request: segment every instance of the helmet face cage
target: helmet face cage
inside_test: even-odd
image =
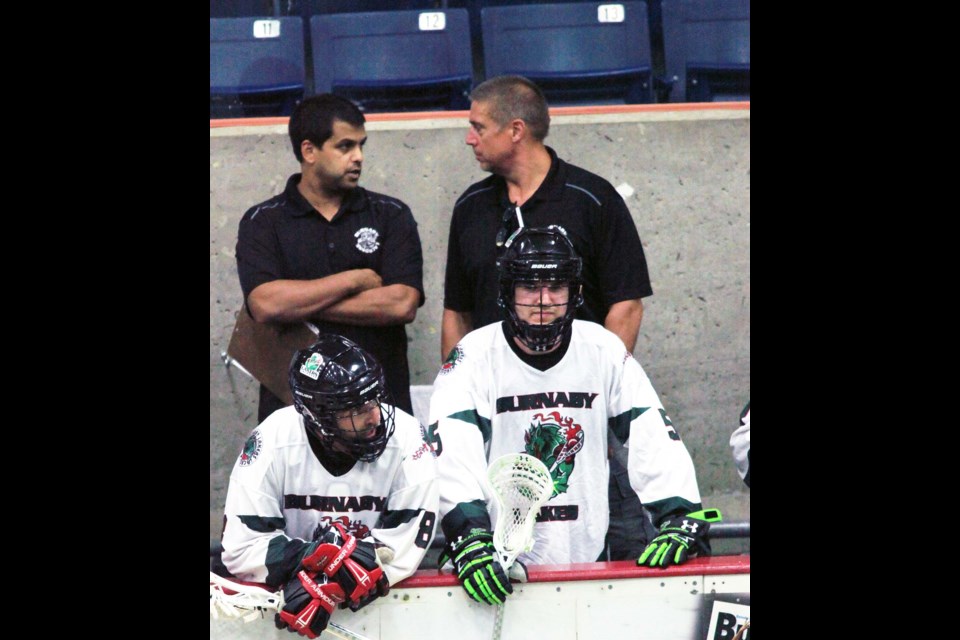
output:
[[[552,225],[546,228],[526,228],[521,231],[499,260],[499,274],[500,286],[498,303],[506,315],[506,322],[524,345],[535,352],[549,351],[559,343],[566,328],[572,323],[576,310],[583,302],[581,280],[582,263],[572,244],[560,227]],[[515,287],[522,283],[548,284],[553,283],[564,283],[568,285],[569,294],[564,315],[548,324],[534,324],[521,320],[516,311]]]
[[[372,462],[382,454],[395,429],[395,411],[380,364],[357,345],[339,336],[321,336],[315,344],[294,354],[289,371],[289,380],[296,409],[303,417],[305,425],[326,447],[341,451],[363,462]],[[369,428],[365,423],[367,413],[374,408],[379,410],[380,419],[371,438],[365,435]],[[338,416],[349,417],[351,426],[344,430],[339,426]]]

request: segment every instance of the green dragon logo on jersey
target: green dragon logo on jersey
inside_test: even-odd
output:
[[[551,498],[567,491],[569,482],[575,463],[575,455],[583,446],[584,434],[580,425],[573,423],[573,419],[562,417],[557,411],[546,414],[536,414],[532,424],[525,434],[525,452],[541,460],[550,470],[554,488]]]
[[[262,442],[260,432],[256,428],[245,443],[241,452],[239,462],[240,466],[249,466],[256,458],[261,450]]]

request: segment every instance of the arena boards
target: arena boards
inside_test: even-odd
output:
[[[515,591],[505,606],[501,640],[530,640],[537,637],[552,640],[731,640],[750,617],[750,555],[697,558],[677,567],[662,570],[638,567],[629,561],[531,567],[529,582],[514,585]],[[422,570],[393,588],[389,594],[357,612],[336,610],[331,621],[370,640],[491,640],[495,608],[473,602],[448,571]],[[274,628],[272,615],[246,623],[239,619],[210,619],[210,640],[290,640],[295,635]],[[748,627],[738,640],[750,640]],[[338,638],[326,632],[320,638]]]

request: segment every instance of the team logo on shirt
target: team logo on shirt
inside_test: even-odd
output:
[[[366,253],[372,253],[378,249],[380,245],[378,240],[379,234],[376,230],[368,227],[363,227],[353,234],[357,239],[356,248],[360,251]]]
[[[241,452],[239,462],[239,466],[249,466],[256,458],[261,450],[262,442],[259,430],[257,428],[246,441]]]
[[[413,460],[419,460],[425,453],[429,453],[434,457],[436,457],[436,454],[431,446],[425,441],[411,456]]]
[[[360,520],[351,520],[346,516],[341,516],[336,518],[332,518],[328,516],[323,516],[313,533],[312,539],[317,540],[330,525],[335,522],[341,525],[345,531],[355,536],[358,540],[366,537],[370,535],[370,528]]]
[[[449,373],[454,367],[462,361],[464,355],[462,349],[459,344],[452,349],[443,363],[439,371],[441,375]]]
[[[581,426],[573,422],[573,418],[561,416],[559,412],[554,411],[546,414],[536,414],[533,422],[525,434],[525,453],[538,458],[547,466],[551,474],[554,489],[551,498],[566,492],[575,463],[575,455],[582,449],[584,442],[584,433]]]

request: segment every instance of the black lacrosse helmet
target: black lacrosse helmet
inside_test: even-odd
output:
[[[363,462],[372,462],[382,454],[395,428],[395,413],[382,367],[376,359],[355,343],[339,335],[323,334],[312,345],[295,353],[291,360],[288,376],[295,408],[303,417],[306,426],[326,448],[338,444],[338,449]],[[352,437],[338,426],[337,416],[361,408],[370,409],[374,404],[380,411],[380,420],[372,437]]]
[[[506,315],[506,321],[516,336],[531,350],[537,352],[550,350],[559,343],[565,330],[572,323],[576,310],[583,303],[581,274],[582,263],[565,231],[556,224],[544,228],[524,227],[516,236],[498,260],[499,278],[499,289],[498,304]],[[565,314],[551,323],[543,325],[527,323],[517,316],[515,304],[515,288],[518,283],[556,282],[569,284],[569,296]]]

